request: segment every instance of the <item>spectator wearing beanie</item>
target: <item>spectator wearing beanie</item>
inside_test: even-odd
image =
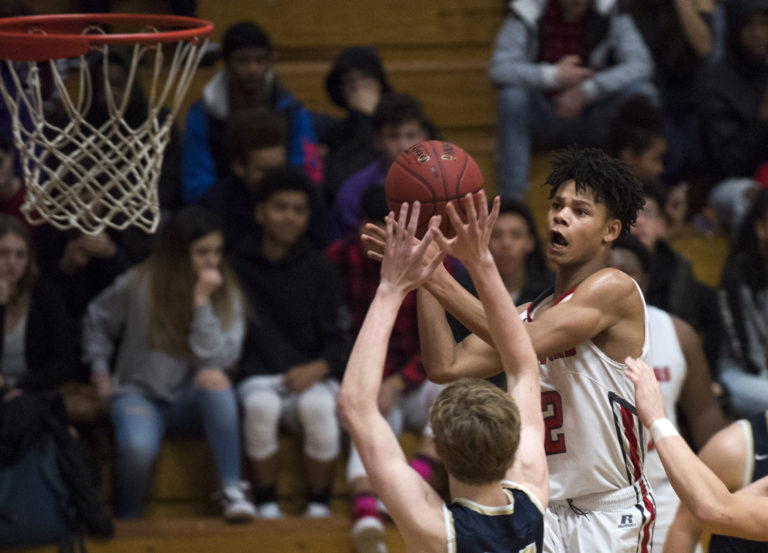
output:
[[[346,116],[340,119],[321,113],[313,113],[319,141],[328,150],[325,159],[324,185],[327,201],[331,205],[339,186],[350,176],[374,161],[379,155],[374,145],[372,117],[382,95],[391,90],[380,59],[374,48],[365,46],[351,46],[342,50],[335,59],[326,79],[326,89],[328,96],[334,104],[346,111]]]

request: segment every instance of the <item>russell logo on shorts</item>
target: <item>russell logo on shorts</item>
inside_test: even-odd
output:
[[[637,525],[632,514],[625,514],[621,516],[621,520],[617,527],[620,528],[633,528],[637,527]]]

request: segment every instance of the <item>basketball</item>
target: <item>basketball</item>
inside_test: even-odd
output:
[[[440,228],[447,236],[452,234],[450,222],[445,214],[445,207],[449,202],[463,198],[468,193],[475,193],[483,188],[483,179],[479,168],[473,158],[461,148],[449,142],[431,140],[416,144],[399,154],[390,167],[385,180],[385,191],[388,208],[398,215],[401,203],[419,201],[421,206],[417,236],[423,236],[427,229],[430,218],[434,215],[444,215]],[[459,215],[464,215],[463,205],[459,202],[457,206]]]

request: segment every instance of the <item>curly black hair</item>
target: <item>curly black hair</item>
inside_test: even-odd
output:
[[[602,149],[569,147],[558,152],[553,161],[553,169],[544,183],[550,186],[549,199],[553,198],[562,184],[571,180],[575,182],[577,192],[589,189],[593,192],[595,202],[605,204],[609,217],[616,217],[621,223],[621,237],[628,233],[645,201],[642,190],[642,185],[626,163],[608,155]]]

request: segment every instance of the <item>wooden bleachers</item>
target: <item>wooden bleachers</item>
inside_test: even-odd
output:
[[[347,517],[336,515],[328,519],[318,519],[310,520],[294,517],[273,521],[256,521],[252,523],[237,525],[228,524],[215,517],[153,518],[137,521],[121,521],[116,524],[116,536],[109,540],[86,539],[86,546],[89,553],[250,553],[260,552],[281,553],[353,553],[348,537],[349,522]],[[387,544],[390,553],[404,553],[405,549],[401,537],[393,526],[389,525],[387,529]],[[56,546],[3,549],[5,553],[57,553]]]

